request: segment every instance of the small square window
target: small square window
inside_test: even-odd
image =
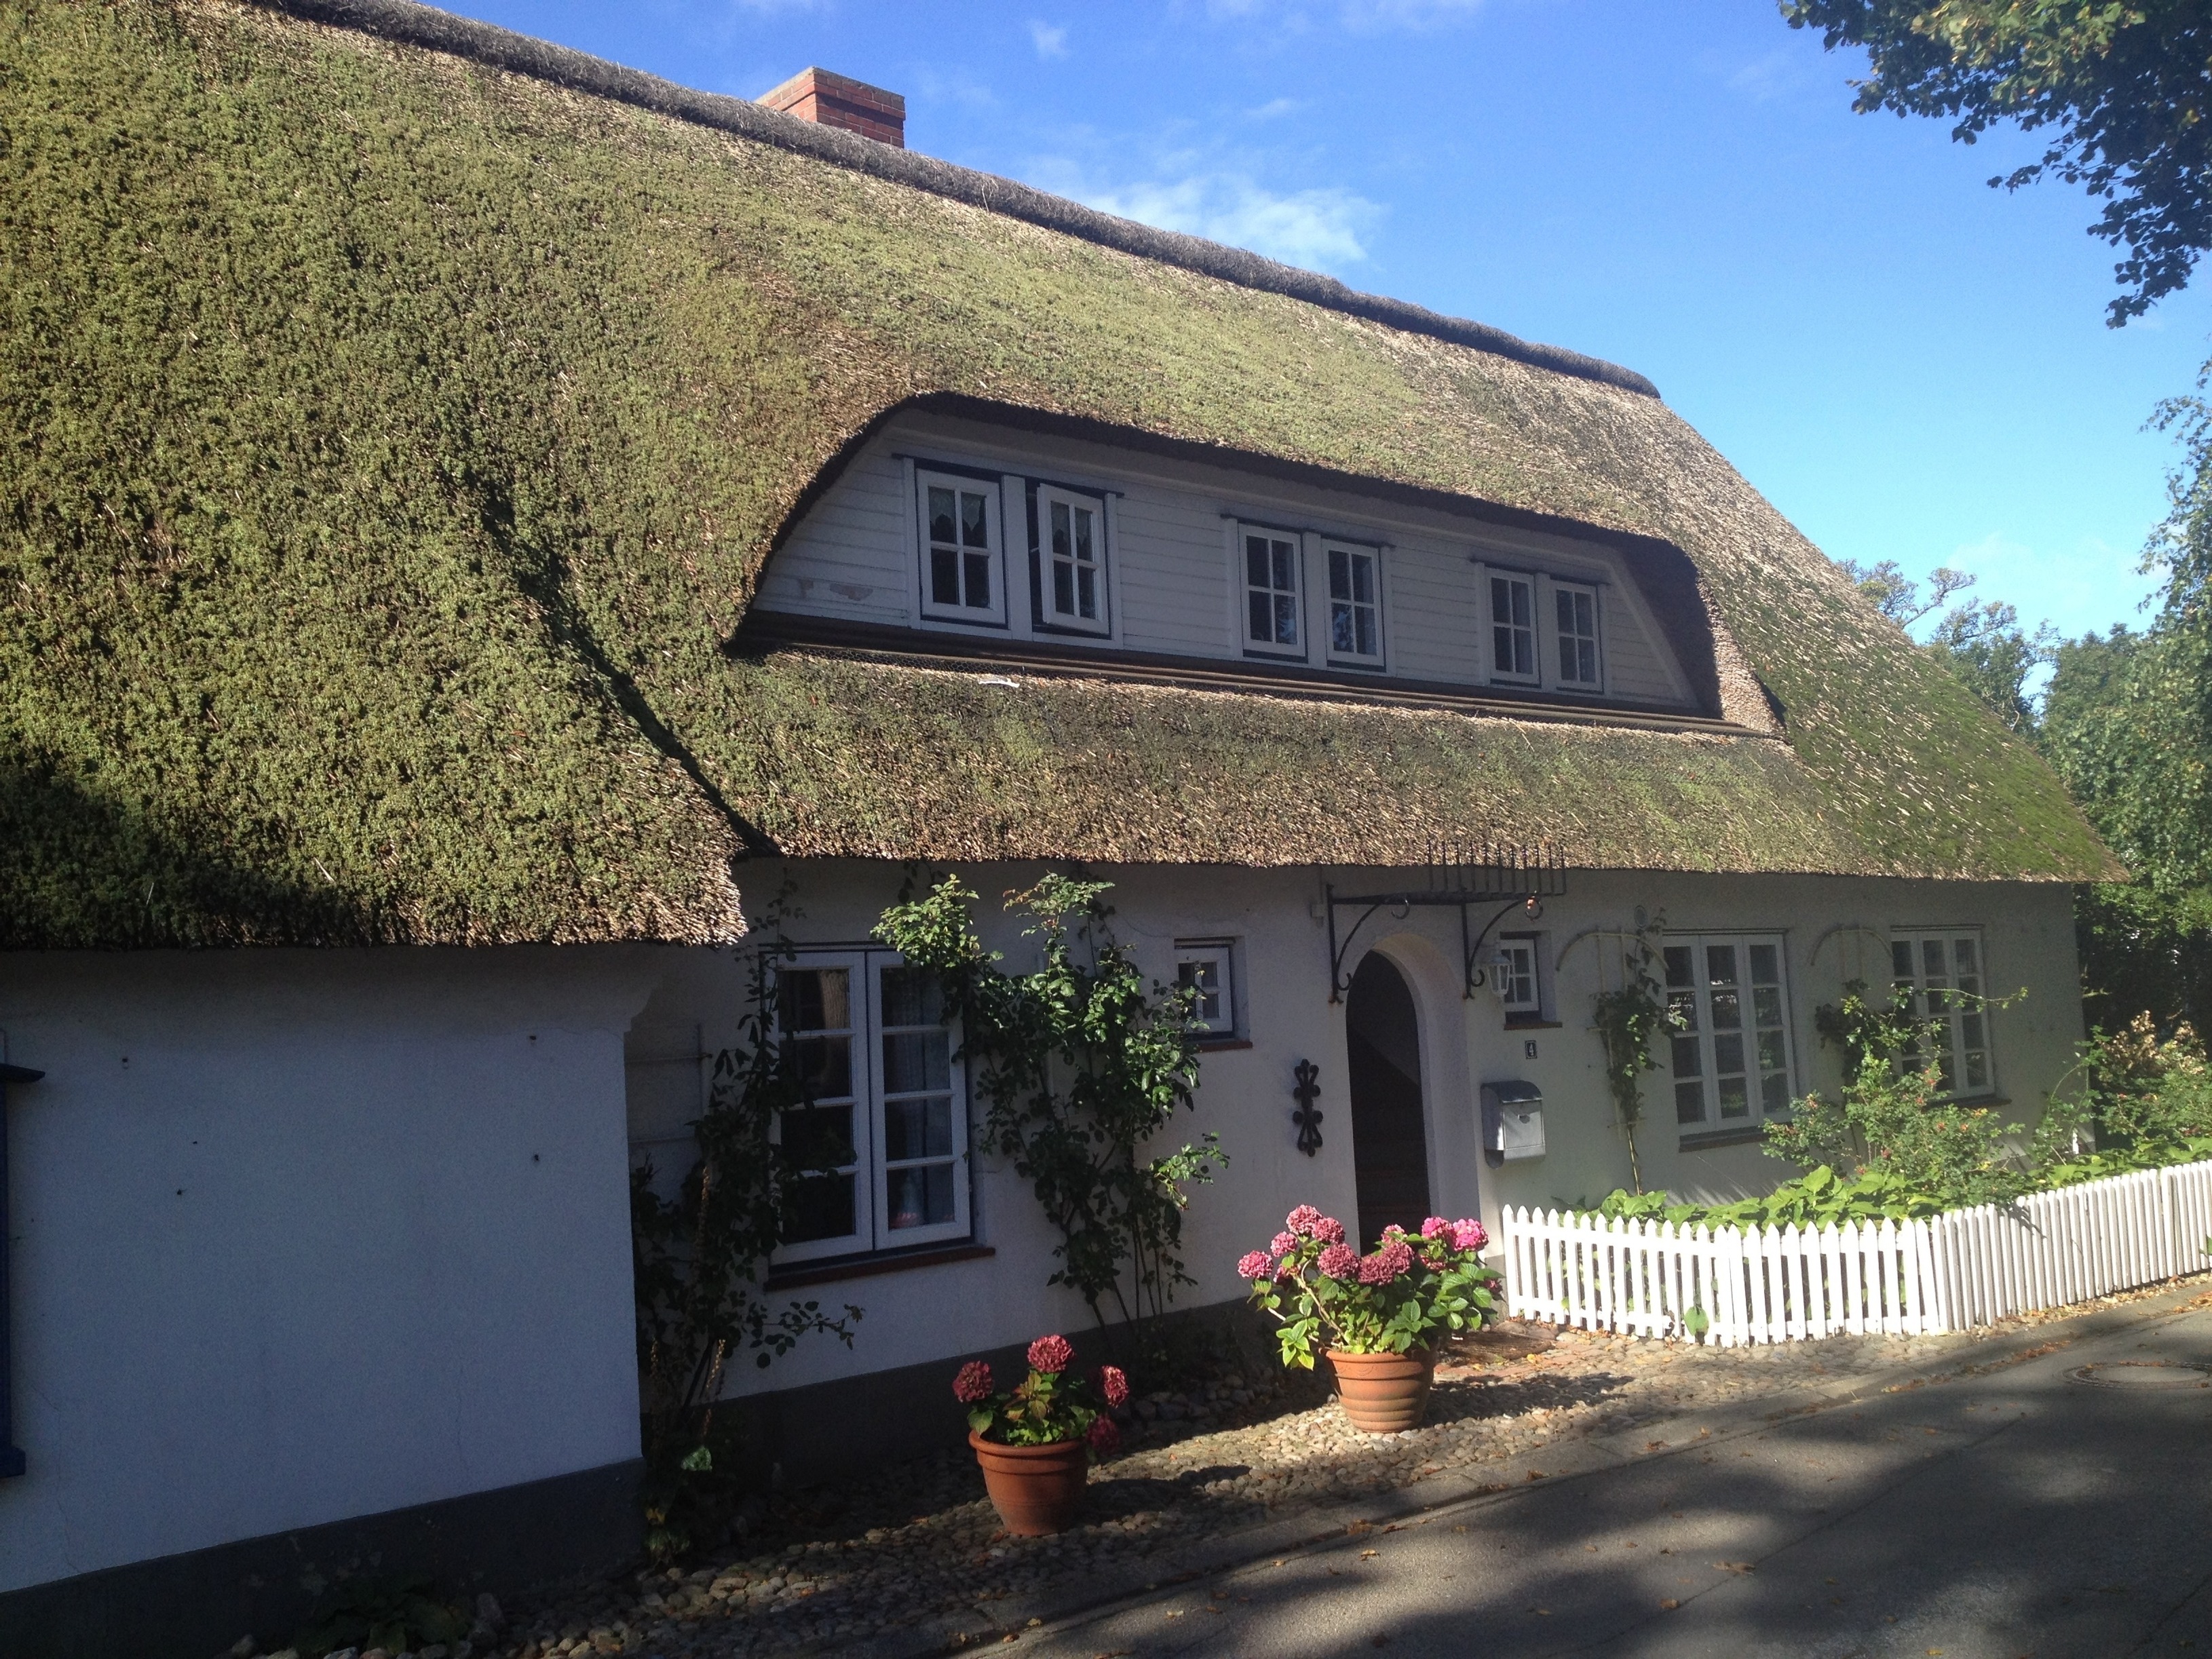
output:
[[[1503,935],[1493,964],[1497,993],[1508,1018],[1540,1018],[1542,1012],[1541,981],[1539,961],[1539,940],[1536,935]]]
[[[1003,625],[1006,617],[998,486],[987,481],[921,471],[917,476],[921,524],[922,615],[933,619]]]
[[[1380,667],[1383,659],[1381,592],[1380,553],[1376,549],[1328,544],[1325,548],[1328,575],[1328,655],[1331,661]]]
[[[1040,577],[1038,620],[1049,627],[1102,634],[1109,632],[1107,585],[1106,516],[1103,500],[1042,484],[1036,489],[1036,527],[1040,543],[1037,563]]]
[[[1492,674],[1494,678],[1533,683],[1539,679],[1534,578],[1523,575],[1493,573],[1489,579],[1491,624],[1492,635]]]
[[[1192,994],[1191,1028],[1215,1036],[1234,1036],[1238,1030],[1234,942],[1230,940],[1177,941],[1176,949],[1176,985]]]
[[[1241,532],[1244,643],[1248,650],[1277,655],[1304,655],[1302,621],[1301,545],[1297,537],[1247,526]]]
[[[1598,594],[1595,587],[1554,581],[1553,585],[1558,682],[1563,688],[1595,690],[1601,688],[1598,623]]]

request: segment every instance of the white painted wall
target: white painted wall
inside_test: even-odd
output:
[[[619,1462],[638,1455],[623,1118],[623,1032],[670,954],[629,947],[0,955],[0,1016],[13,1060],[47,1076],[9,1092],[16,1437],[30,1472],[0,1484],[0,1590],[230,1541]]]
[[[1282,527],[1384,544],[1384,643],[1389,675],[1474,687],[1486,684],[1483,563],[1600,584],[1601,645],[1607,696],[1674,708],[1691,702],[1686,683],[1618,555],[1598,544],[1507,529],[1358,495],[1071,440],[912,413],[892,422],[854,460],[769,562],[757,605],[760,610],[880,625],[927,628],[1003,639],[1030,636],[1026,611],[1019,605],[1005,629],[919,623],[919,541],[908,493],[915,459],[1047,478],[1114,493],[1113,632],[1105,647],[1243,663],[1242,587],[1224,526],[1241,516]],[[1307,636],[1316,644],[1299,665],[1323,667],[1325,569],[1316,538],[1306,556]],[[1549,686],[1557,664],[1547,636],[1542,653]],[[1054,643],[1081,649],[1101,642],[1054,635]],[[1010,495],[1006,523],[1021,525],[1018,499]],[[1540,620],[1549,627],[1549,599],[1539,591]],[[1025,526],[1011,544],[1025,550]]]
[[[1308,1201],[1346,1218],[1356,1212],[1342,1006],[1329,1003],[1321,872],[1127,866],[1093,872],[1113,882],[1120,933],[1161,979],[1170,977],[1175,939],[1227,936],[1242,939],[1250,1048],[1206,1054],[1197,1110],[1171,1131],[1176,1143],[1215,1128],[1233,1160],[1218,1185],[1196,1192],[1187,1217],[1184,1255],[1200,1285],[1180,1297],[1190,1306],[1240,1297],[1233,1261],[1267,1242],[1292,1204]],[[2069,890],[2064,886],[1577,872],[1540,921],[1548,963],[1584,929],[1633,927],[1639,906],[1679,931],[1771,930],[1785,937],[1798,1092],[1838,1085],[1840,1060],[1817,1042],[1813,1014],[1856,971],[1881,981],[1882,957],[1855,961],[1838,926],[1978,925],[1984,931],[1991,990],[2028,994],[1992,1017],[1998,1079],[2015,1116],[2032,1123],[2082,1033]],[[1480,1213],[1494,1231],[1501,1206],[1594,1200],[1628,1180],[1628,1163],[1589,1020],[1598,960],[1588,941],[1566,952],[1553,988],[1558,1029],[1510,1031],[1494,998],[1462,999],[1457,912],[1417,910],[1371,921],[1346,961],[1380,948],[1404,971],[1420,1009],[1432,1197],[1443,1214]],[[809,1287],[804,1295],[865,1309],[854,1350],[813,1340],[765,1372],[738,1366],[732,1389],[750,1392],[878,1370],[1088,1325],[1090,1316],[1072,1293],[1046,1288],[1054,1239],[1024,1183],[988,1156],[976,1168],[976,1235],[993,1256]],[[729,1042],[743,981],[729,953],[671,952],[670,970],[631,1034],[631,1131],[670,1175],[689,1155],[683,1127],[703,1099],[696,1056]],[[1640,1146],[1646,1184],[1706,1199],[1761,1191],[1790,1171],[1753,1146],[1684,1153],[1673,1122],[1668,1073],[1648,1074]],[[784,866],[796,882],[793,939],[823,944],[865,940],[902,879],[894,865],[828,862]],[[1492,1170],[1480,1155],[1478,1085],[1510,1078],[1534,1081],[1546,1095],[1550,1151],[1543,1159]],[[1311,1160],[1295,1151],[1290,1090],[1299,1058],[1320,1066],[1324,1149]],[[962,872],[969,886],[992,897],[1035,880],[1037,867],[992,866]],[[1404,872],[1328,872],[1340,892],[1402,886]],[[785,870],[763,866],[747,881],[748,913],[759,915]],[[985,938],[1016,964],[1024,960],[1017,930],[993,915]]]

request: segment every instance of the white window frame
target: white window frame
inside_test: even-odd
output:
[[[884,1038],[911,1028],[885,1029],[882,974],[905,965],[897,953],[875,949],[803,950],[776,965],[778,970],[843,969],[848,974],[850,1026],[837,1029],[851,1043],[851,1096],[854,1115],[866,1115],[866,1133],[854,1134],[855,1162],[843,1170],[854,1182],[854,1231],[837,1237],[783,1244],[771,1258],[778,1265],[884,1253],[969,1238],[973,1230],[967,1086],[957,1029],[949,1019],[945,1024],[953,1211],[947,1222],[901,1228],[890,1224],[887,1182],[893,1169],[947,1162],[945,1154],[892,1161],[890,1156]],[[783,1128],[780,1121],[770,1132],[780,1143]]]
[[[1542,964],[1541,936],[1534,933],[1501,933],[1492,971],[1497,975],[1493,985],[1508,1021],[1540,1021],[1544,1018],[1545,993]]]
[[[1235,573],[1238,636],[1244,653],[1284,659],[1304,660],[1307,656],[1306,586],[1304,538],[1302,532],[1265,524],[1240,521],[1236,526]],[[1271,618],[1279,614],[1279,599],[1288,596],[1295,640],[1288,644],[1270,639],[1256,639],[1252,633],[1250,607],[1254,595],[1264,592],[1268,596]],[[1268,542],[1269,583],[1265,588],[1254,586],[1250,580],[1249,541],[1255,537]],[[1274,584],[1277,544],[1287,550],[1291,585],[1287,590]]]
[[[1215,967],[1216,979],[1212,999],[1216,1009],[1212,1014],[1195,1011],[1189,1027],[1214,1038],[1234,1038],[1242,1032],[1237,941],[1231,938],[1176,940],[1176,985],[1192,982],[1186,970],[1210,962]]]
[[[1944,1025],[1944,1048],[1936,1057],[1943,1070],[1946,1098],[1965,1101],[1996,1096],[1998,1092],[1990,1008],[1987,1005],[1988,965],[1982,929],[1977,926],[1945,927],[1892,927],[1892,996],[1917,1018],[1939,1018]],[[1928,960],[1931,944],[1938,947],[1943,958],[1938,969]],[[1913,1051],[1900,1058],[1904,1065],[1924,1064]],[[1953,1001],[1949,993],[1962,993],[1961,1001]]]
[[[1796,1061],[1785,934],[1778,933],[1668,934],[1662,941],[1662,975],[1669,1012],[1680,1022],[1686,1015],[1692,1029],[1669,1031],[1667,1054],[1673,1081],[1676,1126],[1685,1135],[1757,1126],[1786,1114],[1795,1095]],[[1711,952],[1717,948],[1734,951],[1734,984],[1715,984]],[[1770,984],[1753,978],[1755,951],[1773,951],[1774,978]],[[1733,1026],[1717,1025],[1715,1007],[1733,990],[1738,1018]],[[1672,952],[1686,950],[1691,952],[1690,984],[1677,984]],[[1729,1082],[1741,1079],[1745,1111],[1730,1113]],[[1684,1115],[1693,1086],[1700,1103],[1696,1115]],[[1771,1036],[1778,1047],[1779,1067],[1768,1063],[1775,1057],[1766,1039]],[[1685,1069],[1685,1060],[1694,1055],[1694,1073]],[[1760,991],[1774,993],[1771,1008]]]
[[[1543,631],[1537,580],[1534,574],[1486,566],[1481,571],[1483,583],[1481,611],[1486,632],[1482,652],[1492,681],[1534,686],[1541,683]],[[1498,611],[1498,590],[1502,584],[1526,593],[1528,605],[1528,667],[1525,672],[1501,656],[1498,648],[1500,629],[1510,629],[1517,633],[1523,630],[1510,616],[1501,623]]]
[[[1008,563],[1001,485],[996,478],[988,479],[917,465],[915,470],[916,520],[920,573],[918,592],[921,616],[930,620],[1005,628],[1008,621]],[[948,605],[935,599],[935,562],[939,544],[933,538],[928,495],[933,487],[956,491],[956,534],[961,526],[957,518],[957,494],[981,495],[985,502],[986,533],[991,544],[986,553],[991,604],[979,607],[964,604],[968,574],[964,561],[970,552],[963,544],[953,550],[963,562],[958,573],[963,602]]]
[[[1595,584],[1554,578],[1547,584],[1549,590],[1547,617],[1555,671],[1555,684],[1564,690],[1602,692],[1604,683],[1603,636],[1600,589]],[[1587,599],[1590,632],[1586,635],[1591,671],[1588,677],[1569,676],[1567,653],[1570,640],[1580,642],[1585,636],[1570,633],[1559,624],[1561,603],[1577,599]]]
[[[1108,508],[1106,497],[1040,481],[1033,489],[1037,530],[1035,555],[1036,617],[1041,626],[1057,630],[1109,636],[1112,629]],[[1071,593],[1079,593],[1080,563],[1073,556],[1062,562],[1054,551],[1052,515],[1054,506],[1091,514],[1094,518],[1097,557],[1092,562],[1097,615],[1091,618],[1081,616],[1079,596],[1074,611],[1058,609],[1057,568],[1065,562],[1071,569]]]
[[[1321,598],[1325,649],[1329,664],[1381,669],[1386,662],[1383,549],[1377,545],[1334,538],[1322,538],[1320,552],[1323,592]],[[1336,623],[1340,606],[1373,611],[1373,651],[1340,648],[1337,641]],[[1356,598],[1357,579],[1351,574],[1363,560],[1370,571],[1370,597],[1364,601]],[[1336,575],[1340,558],[1346,564],[1348,583],[1354,593],[1341,598],[1338,595]],[[1353,638],[1357,640],[1356,615]]]

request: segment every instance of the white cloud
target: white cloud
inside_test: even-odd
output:
[[[1069,30],[1066,26],[1054,27],[1033,19],[1027,26],[1039,58],[1058,59],[1068,57],[1067,39]]]
[[[1245,112],[1248,119],[1257,121],[1272,120],[1295,113],[1304,107],[1304,102],[1287,97],[1279,97]]]
[[[1367,260],[1363,237],[1383,217],[1383,208],[1349,191],[1326,187],[1280,194],[1264,188],[1246,173],[1231,170],[1200,170],[1174,179],[1155,179],[1115,187],[1088,186],[1079,182],[1061,182],[1051,186],[1092,207],[1160,228],[1206,237],[1310,269],[1332,271]]]

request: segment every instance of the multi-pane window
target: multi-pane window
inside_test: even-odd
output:
[[[780,1114],[775,1131],[788,1164],[811,1171],[791,1183],[780,1260],[790,1261],[886,1249],[967,1236],[969,1217],[964,1091],[935,978],[881,951],[808,954],[777,969],[777,1027],[793,1059],[807,1103]]]
[[[1779,938],[1724,937],[1686,939],[1670,936],[1662,947],[1668,1005],[1673,1027],[1670,1047],[1677,1121],[1685,1127],[1748,1124],[1785,1110],[1790,1100],[1791,1062],[1782,942]]]
[[[1178,987],[1192,994],[1191,1024],[1195,1029],[1219,1036],[1233,1036],[1237,1030],[1234,947],[1231,940],[1178,941],[1176,948],[1176,979]]]
[[[1594,587],[1554,581],[1552,586],[1555,613],[1555,633],[1558,658],[1558,682],[1562,687],[1595,690],[1600,684],[1597,612],[1597,592]]]
[[[926,616],[948,620],[1002,623],[1006,617],[997,486],[988,482],[924,471],[919,475],[923,542],[923,610]]]
[[[1897,933],[1891,940],[1893,999],[1916,1018],[1940,1027],[1932,1034],[1944,1091],[1966,1097],[1990,1093],[1995,1087],[1984,992],[1984,972],[1979,933],[1972,929]],[[1925,1066],[1917,1042],[1901,1057],[1907,1066]]]
[[[1109,627],[1105,574],[1105,518],[1103,501],[1047,485],[1037,489],[1038,529],[1042,544],[1042,619],[1053,626],[1105,633]]]
[[[1493,677],[1534,682],[1539,674],[1535,622],[1534,583],[1529,576],[1493,573],[1489,579]]]
[[[1326,549],[1329,594],[1329,654],[1332,659],[1379,665],[1382,659],[1379,553],[1374,549],[1331,544]]]
[[[1538,963],[1538,940],[1534,935],[1502,935],[1494,963],[1497,993],[1508,1017],[1539,1017],[1542,1008]]]
[[[1304,647],[1301,623],[1300,542],[1297,537],[1248,527],[1242,533],[1245,596],[1245,643],[1249,648],[1272,653],[1302,653]]]

